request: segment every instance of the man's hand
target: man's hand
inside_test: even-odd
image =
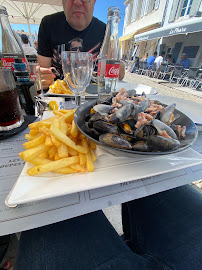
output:
[[[54,78],[56,77],[53,73],[51,69],[52,68],[42,68],[41,66],[40,71],[41,79],[43,87],[44,90],[45,88],[45,90],[49,88],[50,85],[54,82]]]

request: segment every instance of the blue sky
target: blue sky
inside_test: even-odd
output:
[[[123,31],[124,16],[125,10],[124,0],[97,0],[95,6],[94,12],[94,16],[106,23],[107,23],[107,15],[108,7],[111,6],[116,6],[120,8],[120,11],[121,19],[119,23],[119,36],[121,36]],[[12,24],[12,28],[17,31],[18,30],[23,30],[28,33],[28,29],[27,25],[23,24]],[[31,25],[31,32],[33,33],[38,32],[38,25]]]

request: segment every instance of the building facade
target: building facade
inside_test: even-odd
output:
[[[134,1],[125,1],[126,7],[123,35],[120,39],[121,43],[121,52],[126,55],[130,60],[135,47],[136,55],[143,59],[148,52],[149,57],[156,49],[159,53],[164,50],[168,54],[172,55],[174,62],[178,64],[182,52],[186,52],[190,60],[192,66],[201,66],[202,52],[202,16],[201,18],[202,10],[202,0],[158,0],[160,1],[146,0],[142,1],[134,0]]]

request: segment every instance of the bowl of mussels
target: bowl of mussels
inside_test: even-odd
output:
[[[193,121],[187,116],[178,110],[176,108],[176,104],[163,104],[156,100],[152,100],[148,99],[143,91],[142,95],[137,95],[135,90],[131,90],[127,91],[123,88],[118,92],[87,102],[78,108],[74,116],[75,123],[80,131],[86,136],[92,140],[97,144],[105,147],[109,150],[115,149],[118,150],[136,154],[155,155],[159,155],[168,154],[184,150],[192,145],[196,139],[198,134],[197,129]]]

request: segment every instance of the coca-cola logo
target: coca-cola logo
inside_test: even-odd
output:
[[[109,75],[117,75],[115,76],[119,75],[119,67],[117,68],[116,69],[113,65],[109,70]]]
[[[8,62],[5,60],[3,60],[3,66],[6,67],[10,67],[11,68],[13,63],[12,62]]]

